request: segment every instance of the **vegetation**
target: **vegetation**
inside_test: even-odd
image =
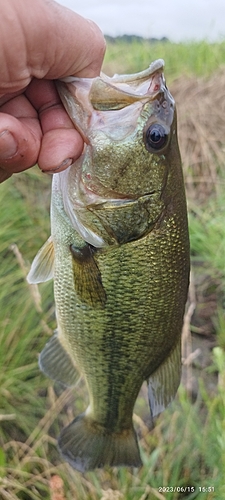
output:
[[[184,169],[188,195],[190,234],[194,279],[192,283],[183,332],[184,376],[175,402],[156,421],[153,431],[148,430],[148,411],[144,387],[136,404],[134,419],[141,445],[141,452],[144,465],[139,471],[125,468],[100,470],[82,475],[60,460],[56,446],[56,438],[61,428],[85,408],[87,400],[86,390],[82,381],[76,389],[63,391],[60,386],[51,382],[39,372],[37,361],[38,354],[55,328],[54,303],[51,283],[36,286],[27,284],[25,277],[33,257],[49,235],[50,178],[35,169],[13,177],[0,186],[0,253],[1,257],[0,278],[0,498],[4,500],[129,500],[194,500],[220,500],[225,497],[225,334],[224,293],[225,271],[224,259],[225,237],[224,212],[225,208],[224,183],[224,141],[222,146],[213,139],[214,155],[209,168],[203,153],[196,174],[195,165],[185,162]],[[201,87],[223,69],[225,56],[224,43],[210,45],[206,42],[189,44],[154,43],[135,41],[130,44],[120,41],[109,45],[104,69],[106,73],[138,71],[148,66],[153,59],[163,57],[166,62],[166,73],[179,98],[185,82],[181,78],[185,73],[198,82],[198,95],[201,95]],[[203,345],[209,346],[207,363],[199,356],[198,349],[190,350],[190,345],[197,337]],[[185,154],[188,116],[186,111],[186,121],[181,121],[180,138],[183,158]],[[207,137],[194,134],[194,142],[200,141],[203,149],[213,136],[208,120],[209,133]],[[220,77],[208,101],[221,92]],[[203,310],[213,311],[208,318],[201,316]],[[200,113],[198,120],[202,124],[204,113]],[[216,111],[220,120],[222,106]],[[195,369],[199,374],[196,380]],[[203,126],[197,130],[206,130]]]
[[[195,76],[207,76],[212,75],[220,68],[225,65],[225,41],[210,44],[206,41],[179,43],[174,43],[162,40],[157,42],[149,40],[133,40],[132,44],[127,42],[122,39],[114,43],[108,43],[108,49],[107,49],[103,71],[110,76],[115,73],[124,73],[137,72],[147,68],[152,61],[159,58],[164,59],[166,66],[166,71],[167,79],[169,84],[182,75]]]

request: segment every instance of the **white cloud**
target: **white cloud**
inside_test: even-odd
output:
[[[188,0],[188,2],[182,2],[179,0],[161,0],[157,2],[154,0],[122,0],[113,2],[108,0],[83,0],[80,3],[75,0],[56,0],[61,4],[66,6],[86,17],[91,19],[97,23],[105,34],[108,34],[113,36],[125,34],[135,34],[147,37],[153,37],[160,38],[165,36],[174,41],[179,41],[189,39],[202,39],[215,40],[225,36],[225,4],[224,0]]]

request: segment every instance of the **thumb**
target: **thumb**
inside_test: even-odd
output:
[[[18,92],[27,87],[33,77],[40,79],[58,79],[69,75],[83,77],[96,77],[100,72],[105,50],[105,43],[104,38],[100,30],[95,24],[52,0],[36,0],[32,2],[28,0],[0,0],[0,13],[1,68],[0,89],[0,95]],[[13,21],[13,30],[11,26],[11,17]]]
[[[44,26],[44,34],[39,32],[38,35],[39,45],[41,36],[44,43],[43,54],[45,54],[44,64],[41,68],[37,60],[37,55],[34,51],[34,44],[27,46],[33,48],[28,55],[28,60],[32,69],[33,75],[39,78],[55,79],[64,77],[69,75],[89,78],[97,76],[100,72],[105,52],[105,41],[102,33],[96,24],[65,7],[53,1],[39,0],[35,1],[40,4],[45,4],[46,18],[46,23]],[[43,29],[43,21],[38,26]],[[38,52],[41,48],[37,44]],[[39,15],[43,16],[43,12]]]

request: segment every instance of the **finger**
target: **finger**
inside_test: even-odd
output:
[[[20,90],[16,92],[13,92],[15,93],[0,94],[0,106],[1,106],[9,101],[14,98],[20,95],[23,91],[24,90]]]
[[[38,164],[42,171],[51,173],[58,172],[66,169],[70,165],[81,155],[83,148],[83,140],[78,132],[74,129],[65,129],[61,129],[51,130],[46,133],[43,138],[40,152],[38,160]]]
[[[47,8],[45,12],[46,16],[49,21],[46,25],[48,44],[43,38],[45,58],[44,65],[37,65],[37,55],[32,52],[28,53],[30,67],[32,68],[32,75],[41,78],[55,79],[70,75],[74,75],[80,77],[86,77],[91,78],[99,75],[103,60],[106,46],[103,34],[97,25],[93,22],[57,3],[48,1],[46,5]],[[49,37],[49,25],[54,33],[58,35]],[[58,54],[53,64],[52,65],[53,54]],[[40,35],[38,32],[38,40],[40,44]]]
[[[0,104],[1,106],[0,111],[7,114],[11,115],[17,118],[38,118],[38,115],[34,107],[25,96],[22,91],[18,94],[18,93],[6,95],[1,99],[0,100]],[[0,114],[0,118],[1,120],[1,115]],[[0,127],[1,125],[1,121],[0,122]],[[6,102],[1,102],[4,101]]]
[[[26,95],[38,113],[44,135],[38,160],[38,164],[42,171],[59,171],[63,170],[79,157],[83,149],[83,140],[78,132],[74,128],[73,124],[65,110],[62,104],[54,84],[52,81],[33,79],[26,91]]]
[[[37,0],[31,4],[30,0],[17,1],[4,2],[4,9],[1,9],[1,70],[0,95],[19,91],[27,86],[33,77],[40,79],[46,78],[52,80],[71,75],[91,78],[97,76],[100,72],[105,51],[105,41],[103,35],[97,25],[54,1],[50,0]],[[9,29],[10,25],[13,18],[13,29]]]
[[[0,163],[2,167],[10,172],[10,173],[20,171],[31,166],[36,163],[40,148],[40,144],[42,135],[41,128],[38,119],[38,114],[25,95],[20,95],[11,99],[3,105],[1,106],[0,121]]]
[[[39,153],[41,141],[41,130],[36,118],[22,118],[19,120],[13,116],[1,112],[0,125],[1,125],[0,136],[0,167],[9,174],[22,171],[34,165],[37,161]]]
[[[36,109],[40,121],[43,133],[56,129],[61,128],[69,128],[74,129],[74,126],[63,106],[60,99],[54,83],[53,81],[43,80],[39,80],[34,78],[28,87],[25,92],[26,97],[27,97],[32,105]]]

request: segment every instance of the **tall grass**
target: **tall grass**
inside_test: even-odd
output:
[[[5,500],[115,500],[194,500],[220,500],[225,497],[225,353],[225,329],[224,308],[220,308],[214,320],[218,336],[217,344],[212,353],[211,366],[202,370],[208,373],[209,369],[218,376],[218,387],[212,391],[200,376],[198,393],[195,403],[191,400],[185,387],[181,385],[174,403],[156,420],[154,429],[150,432],[147,425],[148,408],[143,389],[136,405],[134,419],[140,439],[143,467],[139,470],[122,468],[102,470],[80,474],[61,461],[56,446],[56,438],[61,428],[85,408],[87,395],[82,380],[74,391],[63,391],[60,386],[51,382],[39,372],[37,362],[38,354],[55,328],[54,303],[51,283],[30,287],[25,279],[26,274],[33,257],[49,235],[49,209],[50,187],[49,179],[35,169],[28,172],[13,177],[0,186],[0,254],[1,258],[0,273],[0,499]],[[105,66],[110,65],[110,72],[138,71],[148,66],[149,62],[158,57],[164,57],[172,79],[184,72],[196,74],[208,74],[224,63],[224,44],[157,44],[149,46],[148,42],[125,47],[121,44],[109,46]],[[223,190],[217,192],[206,204],[189,203],[190,237],[193,258],[207,263],[208,268],[220,273],[222,284],[224,277],[224,257],[225,234],[223,215],[225,202]],[[190,363],[188,378],[192,379],[192,367]],[[190,327],[187,315],[186,330]],[[210,490],[202,491],[203,487]]]
[[[197,205],[192,202],[189,203],[189,228],[192,251],[193,255],[212,265],[216,269],[225,277],[225,260],[224,256],[225,246],[225,226],[224,222],[225,202],[225,193],[223,189],[219,188],[219,192],[217,197],[212,197],[207,203],[207,205]]]
[[[218,71],[218,68],[225,65],[225,41],[210,44],[206,41],[196,41],[185,43],[159,42],[151,42],[143,40],[144,41],[135,41],[131,44],[121,41],[114,43],[108,43],[103,70],[110,76],[115,73],[130,73],[140,71],[148,67],[150,63],[156,59],[161,58],[165,59],[167,80],[169,84],[175,79],[182,75],[193,76],[209,76]]]

